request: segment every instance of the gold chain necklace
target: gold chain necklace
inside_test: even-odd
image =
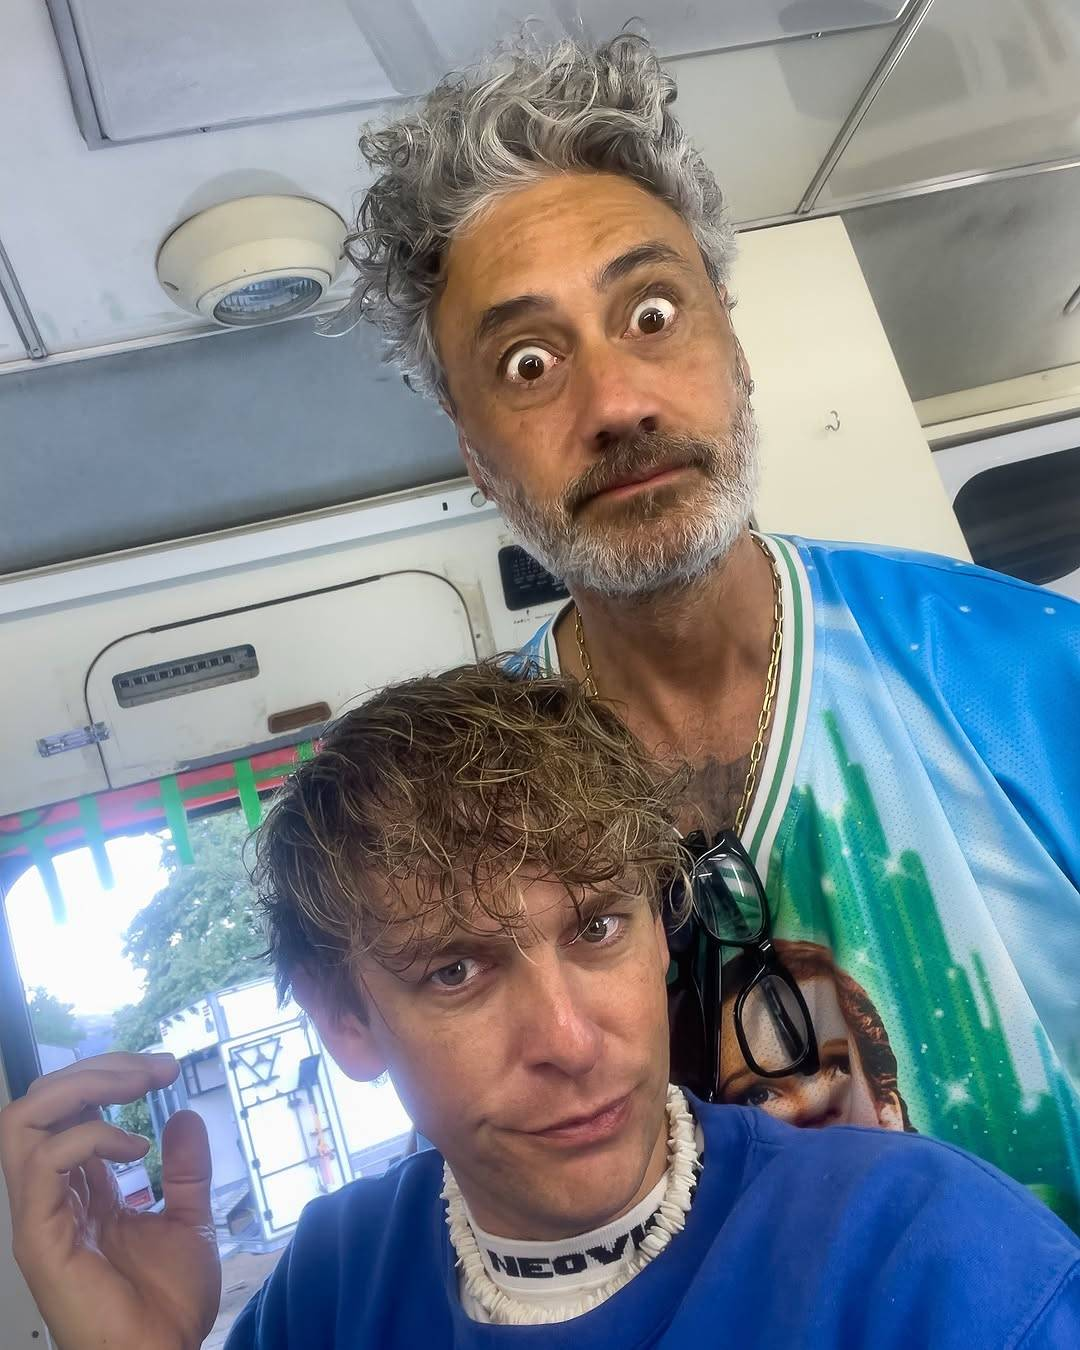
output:
[[[774,706],[783,640],[783,600],[780,574],[771,550],[759,536],[752,535],[770,563],[774,597],[773,627],[763,701],[759,716],[756,737],[750,752],[749,763],[741,802],[735,818],[735,833],[741,836],[757,782],[758,771]],[[575,604],[575,631],[579,656],[585,678],[583,682],[587,698],[599,697],[591,660],[586,644],[581,613]]]

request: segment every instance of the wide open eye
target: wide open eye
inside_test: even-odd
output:
[[[664,330],[671,322],[675,316],[676,308],[673,302],[662,296],[650,296],[639,302],[632,312],[628,331],[631,336],[651,336]]]
[[[547,374],[557,362],[558,358],[546,348],[535,344],[529,344],[512,349],[504,363],[505,377],[512,383],[522,385],[533,384]]]

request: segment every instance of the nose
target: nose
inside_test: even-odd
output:
[[[801,1128],[821,1128],[845,1122],[847,1116],[848,1096],[848,1081],[838,1078],[829,1081],[822,1073],[805,1077],[797,1077],[790,1080],[794,1086],[789,1098],[790,1110],[788,1117],[791,1123]]]
[[[580,353],[578,359],[583,437],[589,449],[601,454],[612,445],[637,433],[657,431],[661,425],[659,399],[655,388],[657,375],[646,363],[613,349],[610,343],[605,342],[592,351]]]
[[[601,1055],[602,1034],[573,971],[568,971],[556,952],[534,959],[526,984],[520,991],[518,1014],[521,1020],[522,1060],[528,1067],[536,1069],[553,1069],[571,1078],[582,1078],[596,1067]]]

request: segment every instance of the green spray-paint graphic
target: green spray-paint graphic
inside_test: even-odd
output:
[[[1025,1091],[1017,1073],[1008,1034],[985,964],[976,950],[969,953],[971,974],[953,953],[923,861],[915,850],[891,853],[864,768],[849,759],[834,715],[823,717],[845,790],[840,812],[823,811],[810,788],[794,790],[795,823],[780,864],[774,855],[768,885],[780,937],[815,941],[831,947],[838,963],[866,988],[882,1015],[899,1067],[899,1085],[917,1129],[976,1153],[1035,1191],[1068,1222],[1080,1230],[1080,1102],[1039,1025],[1033,1028],[1047,1082],[1043,1091]]]

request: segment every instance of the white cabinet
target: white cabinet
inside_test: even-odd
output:
[[[276,715],[324,703],[334,715],[351,702],[393,681],[475,660],[470,620],[457,590],[444,579],[425,572],[401,571],[132,635],[110,645],[92,665],[87,681],[87,704],[95,720],[107,722],[112,735],[100,746],[113,788],[141,781],[269,741],[281,729],[270,720]],[[307,725],[324,720],[314,713]]]
[[[816,537],[912,547],[968,559],[969,553],[841,220],[825,218],[742,234],[733,287],[738,303],[732,318],[748,357],[756,385],[753,401],[762,434],[763,477],[757,519],[761,528]]]

